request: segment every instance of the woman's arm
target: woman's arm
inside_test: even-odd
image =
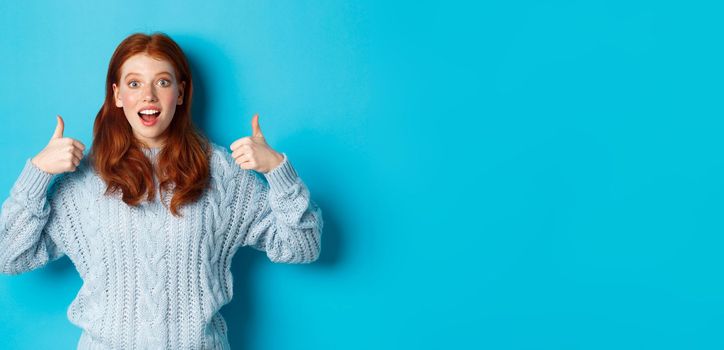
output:
[[[321,248],[321,236],[323,225],[321,209],[311,200],[309,191],[297,174],[284,153],[283,160],[275,169],[263,174],[268,184],[258,177],[253,171],[240,169],[236,165],[231,188],[230,212],[231,216],[229,229],[234,238],[234,247],[249,246],[265,252],[271,261],[282,263],[309,263],[318,259]]]
[[[285,154],[274,151],[268,144],[260,128],[258,114],[254,114],[251,123],[253,132],[252,136],[240,138],[230,145],[232,153],[226,157],[233,169],[234,185],[231,186],[233,193],[231,200],[226,196],[222,204],[227,212],[231,209],[231,215],[225,215],[226,219],[231,221],[230,232],[234,239],[232,253],[241,245],[248,245],[265,252],[273,262],[306,263],[314,261],[319,257],[321,246],[320,238],[323,224],[321,210],[310,198],[309,191],[297,174]],[[267,181],[268,185],[258,178],[252,170],[263,174]],[[232,203],[231,208],[225,206]]]
[[[252,194],[249,198],[251,202],[246,204],[251,210],[251,221],[248,232],[240,236],[242,245],[248,245],[265,252],[271,261],[290,263],[309,263],[318,259],[321,249],[321,236],[323,225],[321,209],[311,200],[309,191],[294,169],[284,153],[284,159],[280,165],[263,176],[267,179],[268,185],[251,172],[245,172],[250,179],[248,189]]]
[[[46,147],[32,159],[28,159],[19,177],[11,189],[10,196],[4,201],[0,214],[0,273],[17,274],[35,269],[61,257],[65,254],[52,238],[68,231],[61,228],[61,221],[73,228],[78,229],[77,225],[73,227],[71,220],[66,220],[73,216],[66,208],[70,200],[66,198],[56,198],[56,194],[62,196],[68,191],[65,187],[66,174],[74,173],[81,162],[85,147],[80,141],[63,136],[64,124],[62,117],[58,114],[56,127],[52,136]],[[48,193],[49,185],[55,174],[60,174],[53,189]]]
[[[54,175],[43,171],[37,167],[28,159],[20,175],[11,189],[9,197],[3,202],[0,214],[0,273],[7,274],[17,274],[33,270],[65,255],[45,229],[55,221],[47,195],[47,190]]]

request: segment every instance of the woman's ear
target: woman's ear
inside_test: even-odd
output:
[[[112,86],[114,93],[114,98],[116,106],[117,107],[123,107],[122,101],[119,96],[119,90],[116,84],[114,83],[113,82]]]
[[[184,81],[179,84],[179,95],[177,101],[177,105],[182,105],[183,101],[185,86],[185,81]]]

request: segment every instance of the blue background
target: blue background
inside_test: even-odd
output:
[[[0,7],[0,193],[8,194],[26,159],[40,152],[54,131],[56,113],[66,118],[65,135],[91,144],[92,122],[102,102],[107,63],[117,43],[132,32],[164,31],[177,40],[190,58],[196,79],[195,120],[213,141],[224,146],[251,133],[251,116],[258,111],[265,136],[274,148],[287,154],[324,213],[325,227],[321,260],[311,265],[272,264],[259,252],[243,248],[234,259],[235,298],[221,310],[229,322],[231,346],[240,349],[456,349],[724,349],[723,223],[724,175],[721,104],[723,91],[722,6],[717,2],[627,1],[490,1],[482,3],[439,1],[284,1],[230,2],[126,1],[109,4],[87,1],[68,3],[4,1]],[[39,270],[16,276],[0,276],[0,338],[4,349],[74,348],[81,332],[66,320],[66,310],[82,283],[67,257]]]

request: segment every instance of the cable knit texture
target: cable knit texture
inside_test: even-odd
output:
[[[17,274],[38,268],[65,255],[74,263],[84,283],[66,312],[69,320],[83,330],[77,349],[229,349],[226,323],[218,310],[231,300],[233,281],[230,269],[232,257],[240,246],[249,246],[265,252],[271,261],[282,263],[308,263],[318,259],[323,222],[320,208],[310,198],[309,192],[285,155],[281,164],[266,174],[240,169],[226,149],[212,143],[210,188],[194,203],[181,208],[182,217],[174,217],[167,208],[171,199],[171,192],[135,207],[124,204],[120,194],[104,195],[106,186],[85,157],[75,172],[55,176],[44,172],[27,160],[0,212],[0,273]],[[143,149],[150,160],[155,161],[160,148]]]

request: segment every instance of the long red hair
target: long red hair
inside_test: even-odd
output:
[[[105,88],[106,94],[104,102],[95,119],[93,131],[93,142],[89,157],[95,169],[107,185],[106,194],[121,192],[123,201],[128,205],[137,206],[143,201],[146,194],[146,200],[153,201],[156,193],[153,180],[153,174],[157,174],[160,191],[174,191],[169,208],[173,215],[180,216],[179,210],[184,204],[195,202],[209,185],[210,170],[209,163],[211,148],[209,141],[194,125],[191,118],[191,106],[193,91],[192,76],[186,57],[180,47],[169,37],[162,33],[154,33],[150,35],[135,33],[123,40],[116,49],[111,58],[108,69]],[[128,58],[139,53],[145,53],[153,57],[166,60],[174,66],[178,83],[185,82],[185,86],[182,104],[177,106],[172,120],[165,133],[165,143],[158,155],[156,169],[144,154],[139,141],[134,137],[132,129],[125,116],[122,108],[115,106],[112,85],[120,81],[121,67]]]

